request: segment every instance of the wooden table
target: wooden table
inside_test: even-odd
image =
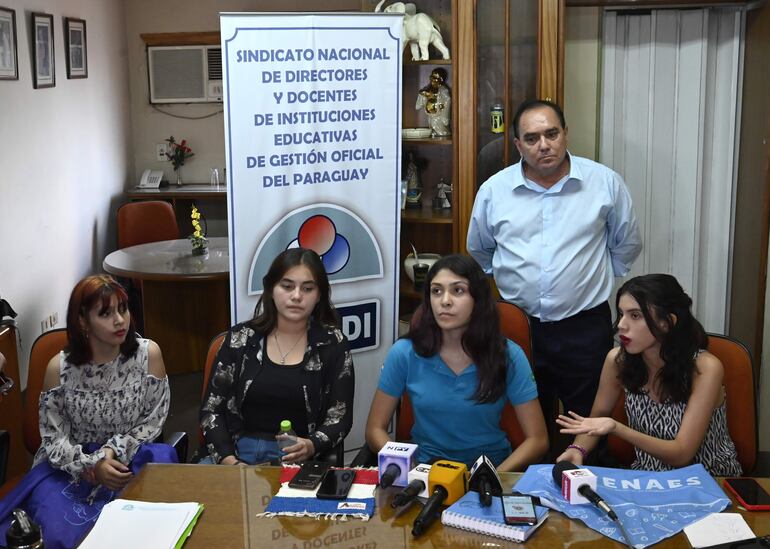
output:
[[[414,505],[399,513],[390,508],[390,499],[399,489],[378,490],[375,514],[369,521],[352,520],[342,521],[296,517],[258,518],[255,513],[262,512],[278,489],[279,467],[266,467],[149,464],[126,489],[122,497],[128,499],[175,502],[196,501],[205,504],[205,509],[186,544],[185,549],[219,547],[238,548],[283,547],[305,549],[333,547],[350,548],[380,548],[391,549],[411,547],[440,548],[480,548],[511,547],[516,545],[496,538],[469,533],[453,528],[444,528],[438,521],[432,525],[426,534],[416,539],[411,536],[412,523],[420,508]],[[525,544],[529,548],[618,548],[622,546],[577,522],[569,520],[558,512],[552,511],[549,517]],[[770,533],[770,512],[740,512],[757,535]],[[654,545],[658,548],[690,548],[689,542],[683,532]],[[503,474],[503,485],[510,489],[520,474]],[[770,479],[758,479],[766,489],[770,489]]]
[[[170,200],[174,205],[176,200],[189,200],[208,199],[225,200],[227,195],[226,185],[221,184],[217,189],[205,184],[190,184],[192,185],[171,186],[154,189],[150,188],[133,188],[126,191],[126,196],[132,200]]]
[[[109,254],[103,261],[103,268],[111,274],[141,280],[145,336],[156,341],[162,350],[167,372],[173,374],[203,370],[206,353],[211,339],[230,326],[229,293],[229,254],[227,237],[209,238],[209,253],[203,256],[192,256],[190,240],[184,239],[158,242],[128,247]]]

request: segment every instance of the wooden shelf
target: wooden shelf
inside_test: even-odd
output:
[[[420,209],[415,208],[413,209],[405,209],[401,210],[401,218],[402,222],[409,223],[434,224],[451,224],[453,221],[452,209],[433,210],[435,209],[424,208]]]
[[[402,144],[406,145],[413,144],[443,145],[452,145],[452,139],[450,138],[402,138]]]
[[[432,59],[428,60],[414,61],[410,59],[403,59],[403,66],[412,65],[437,65],[452,66],[452,60],[450,59],[447,60],[443,59]]]
[[[418,300],[422,300],[423,295],[422,292],[419,292],[414,289],[414,284],[407,276],[403,275],[400,279],[400,296],[406,298]]]

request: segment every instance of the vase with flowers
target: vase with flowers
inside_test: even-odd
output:
[[[191,213],[191,220],[194,231],[189,237],[192,245],[192,255],[203,255],[207,253],[208,249],[208,240],[206,237],[207,228],[205,227],[206,223],[204,218],[197,208],[193,203]],[[203,222],[203,227],[200,223]]]
[[[176,175],[176,185],[182,185],[181,168],[184,164],[186,159],[194,155],[191,148],[187,144],[186,140],[183,139],[180,143],[176,141],[172,134],[168,139],[164,140],[168,143],[168,149],[165,154],[169,161],[171,162]]]

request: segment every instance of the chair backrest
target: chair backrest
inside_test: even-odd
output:
[[[174,210],[170,203],[163,201],[141,201],[127,203],[119,207],[117,214],[118,226],[118,249],[136,245],[160,241],[179,239],[180,235]]]
[[[500,319],[500,330],[503,335],[519,345],[531,363],[531,336],[528,316],[517,305],[504,301],[497,301],[497,308]],[[506,402],[501,416],[500,427],[506,434],[513,448],[515,448],[524,441],[524,435],[516,417],[515,412],[510,403]],[[408,395],[404,393],[401,398],[396,426],[396,440],[407,440],[411,438],[411,431],[414,421],[414,415]],[[418,321],[423,310],[419,307],[412,316],[412,322]]]
[[[39,336],[33,344],[30,353],[25,404],[24,409],[23,428],[24,442],[27,449],[32,455],[36,452],[41,443],[39,423],[39,401],[47,366],[51,359],[61,351],[68,343],[66,329],[61,328],[46,332]]]
[[[738,341],[724,335],[709,334],[707,350],[722,362],[724,369],[724,377],[723,384],[725,388],[728,428],[731,438],[735,444],[738,458],[745,474],[752,472],[756,464],[757,446],[757,427],[753,365],[751,355],[745,346]],[[622,465],[629,465],[634,459],[633,445],[611,435],[607,438],[609,449]],[[624,396],[622,392],[613,411],[612,417],[627,425],[627,418],[624,407]]]
[[[202,392],[202,398],[205,396],[214,360],[223,342],[227,332],[222,332],[217,335],[210,341],[204,366],[204,374]]]
[[[204,366],[203,383],[201,394],[202,401],[205,396],[209,381],[214,360],[223,342],[227,332],[221,332],[210,341]],[[203,433],[199,428],[199,446],[202,447],[206,444]]]

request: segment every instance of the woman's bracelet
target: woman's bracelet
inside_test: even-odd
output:
[[[571,444],[567,446],[567,449],[574,449],[578,450],[584,459],[586,459],[588,454],[587,450],[581,446],[576,444]]]

